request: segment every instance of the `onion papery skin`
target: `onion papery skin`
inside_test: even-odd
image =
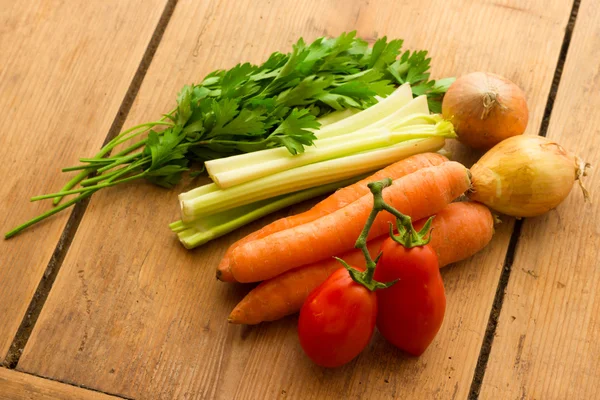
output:
[[[450,86],[444,97],[442,105],[442,113],[444,118],[452,122],[460,142],[470,147],[480,150],[487,150],[502,141],[510,137],[523,134],[528,124],[529,112],[524,93],[518,86],[511,81],[499,75],[486,72],[473,72],[460,77]]]
[[[516,136],[505,140],[488,151],[470,170],[472,177],[472,187],[469,197],[473,200],[480,202],[497,212],[516,217],[532,217],[541,215],[558,206],[569,194],[578,176],[579,167],[576,158],[556,142],[540,136]]]

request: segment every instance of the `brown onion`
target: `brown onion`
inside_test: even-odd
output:
[[[580,184],[586,200],[589,196],[580,180],[586,174],[586,170],[590,165],[581,161],[578,157],[570,153],[557,143],[547,138],[538,136],[520,135],[505,140],[488,151],[470,170],[472,177],[471,199],[482,203],[497,212],[516,217],[529,217],[541,215],[557,206],[567,197],[576,181]]]
[[[523,91],[511,81],[496,74],[484,72],[473,72],[458,78],[449,88],[443,99],[442,108],[443,117],[450,120],[454,126],[460,142],[476,149],[488,149],[505,139],[513,136],[520,135],[525,131],[528,121],[528,108]]]

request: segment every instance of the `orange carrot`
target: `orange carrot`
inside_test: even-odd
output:
[[[242,245],[233,250],[230,260],[230,269],[237,282],[253,282],[269,279],[291,269],[318,261],[336,254],[340,254],[352,248],[356,239],[359,235],[373,206],[373,196],[369,193],[352,203],[317,220],[275,233]],[[469,173],[465,167],[457,162],[449,161],[436,166],[421,169],[396,180],[383,191],[384,201],[416,220],[436,213],[467,190],[470,185]],[[394,222],[394,217],[385,211],[376,217],[368,238],[373,238],[384,234],[389,228],[389,223]]]
[[[234,249],[248,242],[265,237],[273,233],[277,232],[310,222],[341,208],[369,193],[367,183],[387,178],[396,179],[423,168],[438,165],[449,160],[442,155],[435,153],[422,153],[408,157],[380,170],[368,177],[344,188],[340,189],[305,212],[277,220],[233,243],[228,249],[217,268],[217,278],[222,281],[231,282],[235,281],[230,271],[230,256]]]
[[[484,248],[491,240],[494,233],[494,219],[490,211],[485,205],[474,202],[456,202],[449,205],[437,213],[432,223],[431,244],[437,255],[440,268],[445,266],[468,258]],[[415,229],[421,229],[427,220],[422,220],[415,224]]]
[[[228,318],[229,322],[241,324],[257,324],[264,321],[271,321],[276,320],[299,311],[305,300],[312,291],[329,277],[333,272],[342,267],[339,261],[333,258],[327,259],[291,270],[269,280],[262,282],[245,296],[243,300],[237,305]],[[360,250],[354,249],[345,253],[340,257],[349,264],[361,269],[365,267],[365,261],[364,256]],[[383,241],[387,238],[385,235],[367,242],[370,254],[374,259]]]
[[[272,279],[263,282],[251,291],[246,296],[235,308],[229,316],[229,322],[243,324],[257,324],[264,321],[272,321],[297,312],[311,291],[325,281],[329,275],[341,267],[340,263],[331,257],[321,261],[286,272]],[[437,213],[432,223],[431,239],[430,243],[438,256],[440,268],[455,262],[468,258],[482,249],[490,242],[494,231],[493,226],[494,221],[490,212],[485,206],[472,202],[460,202],[450,204]],[[365,267],[365,260],[361,250],[353,249],[339,256],[349,264],[361,269]],[[373,259],[377,254],[383,242],[389,236],[385,234],[368,242],[368,248]],[[414,224],[419,230],[427,219],[423,219]]]

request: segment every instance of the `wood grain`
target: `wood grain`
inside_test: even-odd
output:
[[[45,379],[8,369],[4,368],[0,368],[0,399],[7,400],[114,400],[120,398],[58,382]]]
[[[444,270],[448,301],[448,316],[433,346],[419,359],[406,358],[377,336],[370,347],[358,360],[335,372],[314,367],[304,356],[297,342],[294,317],[252,328],[227,325],[225,317],[249,287],[218,283],[213,271],[227,246],[242,235],[277,217],[270,217],[191,252],[184,250],[168,232],[167,224],[178,217],[176,194],[187,188],[183,185],[169,192],[140,183],[107,191],[93,198],[46,305],[18,366],[20,370],[79,383],[112,393],[145,398],[341,398],[369,398],[398,397],[423,398],[465,398],[470,386],[513,222],[501,224],[491,245],[474,258]],[[355,29],[370,42],[383,35],[405,38],[408,48],[427,48],[432,52],[435,76],[455,75],[474,70],[491,70],[512,78],[527,91],[531,107],[530,132],[534,134],[540,123],[569,12],[569,4],[563,1],[533,1],[523,8],[515,2],[484,3],[455,0],[443,3],[429,0],[418,2],[390,0],[369,1],[243,1],[179,2],[133,108],[127,126],[155,117],[173,106],[175,95],[183,84],[197,81],[210,70],[229,67],[241,61],[261,62],[274,50],[286,51],[301,34],[308,40]]]
[[[524,222],[492,350],[482,386],[482,398],[570,399],[596,399],[600,390],[600,232],[598,225],[600,218],[600,172],[595,167],[585,180],[593,198],[593,204],[585,204],[577,185],[563,204],[541,217],[528,219]],[[600,52],[600,3],[589,0],[582,0],[549,127],[547,136],[597,166],[600,155],[600,116],[597,111],[600,106],[600,69],[597,56]]]
[[[77,157],[94,155],[101,146],[116,115],[164,7],[165,0],[103,1],[70,1],[36,0],[10,1],[0,0],[0,44],[0,105],[3,129],[0,141],[0,173],[4,182],[0,186],[0,228],[3,233],[50,208],[47,202],[29,203],[29,197],[58,190],[67,181],[59,169],[77,163]],[[0,240],[0,362],[4,358],[47,266],[70,213],[65,211],[10,240]]]

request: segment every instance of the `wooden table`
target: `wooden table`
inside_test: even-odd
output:
[[[296,317],[253,327],[227,325],[226,316],[248,289],[214,281],[214,267],[229,244],[258,227],[298,208],[276,214],[194,251],[183,250],[166,226],[178,216],[176,195],[187,188],[182,185],[170,191],[139,183],[98,192],[87,205],[58,215],[8,241],[0,241],[0,361],[0,399],[99,399],[122,398],[151,399],[342,399],[414,398],[418,399],[597,399],[600,389],[600,199],[586,205],[576,189],[560,207],[541,217],[517,221],[505,218],[489,247],[472,258],[442,270],[449,302],[443,327],[428,351],[420,358],[408,358],[376,335],[369,348],[353,362],[335,371],[315,367],[303,354],[296,337]],[[0,205],[3,211],[0,223],[3,232],[48,208],[47,203],[28,203],[31,196],[56,190],[64,180],[59,168],[76,163],[78,157],[94,154],[104,141],[123,127],[153,119],[171,108],[182,84],[195,82],[215,68],[232,66],[239,61],[260,62],[274,50],[288,51],[299,35],[309,39],[356,29],[369,42],[384,35],[405,39],[405,48],[430,50],[434,77],[457,76],[477,69],[505,75],[525,89],[531,111],[527,134],[549,136],[596,165],[600,155],[600,3],[595,0],[369,0],[204,0],[0,0],[0,108],[2,112]],[[600,197],[599,175],[596,168],[586,180],[593,197]]]

